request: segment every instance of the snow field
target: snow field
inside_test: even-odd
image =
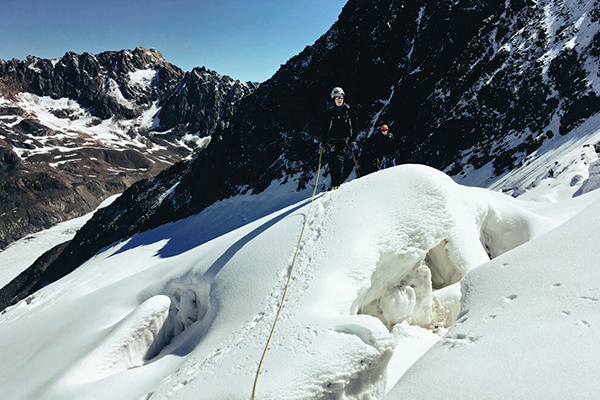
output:
[[[464,185],[486,187],[493,190],[502,190],[521,199],[555,203],[571,198],[600,187],[593,178],[596,173],[591,171],[598,162],[598,156],[593,145],[600,142],[600,114],[596,114],[585,122],[566,135],[555,134],[551,139],[546,139],[542,145],[525,159],[522,165],[498,177],[491,179],[492,174],[492,161],[476,171],[472,166],[466,166],[464,175],[454,176],[457,182]],[[548,127],[542,130],[558,132],[559,119],[555,119]]]
[[[157,71],[154,69],[145,69],[143,70],[136,70],[128,73],[129,80],[130,84],[139,86],[141,88],[146,90],[151,86],[152,82],[157,76]]]
[[[596,143],[600,142],[600,114],[597,114],[565,136],[556,135],[545,143],[535,152],[530,155],[523,166],[507,174],[489,187],[493,189],[498,189],[510,182],[528,190],[518,197],[525,200],[532,199],[539,201],[555,202],[575,196],[581,193],[580,188],[590,176],[590,168],[598,158],[593,146]]]
[[[114,195],[103,201],[97,209],[90,213],[78,218],[63,222],[43,231],[29,235],[13,243],[0,252],[0,287],[4,286],[32,264],[39,257],[47,251],[59,244],[72,239],[76,233],[93,215],[98,209],[106,207],[112,203],[119,195]]]
[[[245,199],[239,198],[228,210],[226,201],[194,217],[139,234],[96,255],[76,271],[0,314],[0,353],[7,362],[0,364],[0,387],[9,398],[64,399],[100,398],[131,399],[195,399],[200,391],[205,399],[246,399],[250,396],[258,362],[276,313],[308,204],[305,200],[214,239],[204,232],[205,239],[193,240],[203,225],[218,231],[219,217],[237,212]],[[361,178],[316,198],[284,310],[259,379],[258,396],[263,399],[381,399],[412,363],[438,341],[460,311],[460,279],[470,270],[555,227],[562,221],[540,215],[541,205],[524,202],[490,191],[459,186],[444,174],[424,166],[404,165]],[[44,330],[44,337],[32,336],[31,332]],[[32,375],[30,360],[38,367]]]

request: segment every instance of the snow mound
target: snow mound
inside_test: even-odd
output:
[[[98,397],[160,399],[193,399],[200,391],[205,399],[247,399],[251,393],[255,371],[280,301],[298,237],[308,209],[307,200],[267,216],[201,245],[179,247],[171,241],[176,237],[189,237],[193,231],[188,220],[180,221],[138,235],[101,252],[70,275],[40,291],[32,301],[17,304],[0,316],[0,355],[0,388],[15,398],[35,395],[37,399]],[[406,165],[382,171],[344,185],[339,190],[317,196],[311,213],[286,303],[258,382],[259,399],[380,399],[412,363],[437,342],[460,313],[460,279],[476,267],[554,228],[560,222],[532,211],[541,206],[482,189],[462,187],[440,172],[424,166]],[[203,227],[212,217],[209,211],[189,219]],[[24,360],[31,360],[48,371],[34,375]],[[30,334],[41,329],[48,333],[41,339]]]
[[[100,344],[83,359],[81,363],[77,364],[70,377],[74,383],[80,384],[89,379],[98,380],[110,375],[132,368],[141,366],[148,360],[154,357],[170,338],[169,337],[167,320],[169,316],[170,300],[168,296],[154,296],[143,303],[134,310],[111,330]]]

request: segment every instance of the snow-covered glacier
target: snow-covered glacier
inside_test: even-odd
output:
[[[308,198],[209,241],[193,240],[198,232],[215,229],[219,223],[209,208],[198,215],[148,231],[104,249],[72,273],[0,314],[0,386],[3,397],[14,399],[250,399],[258,364],[282,296],[298,239],[309,208]],[[317,195],[310,214],[285,305],[258,381],[257,399],[382,399],[408,368],[442,337],[461,314],[461,280],[470,271],[550,231],[598,197],[594,192],[577,198],[575,207],[522,201],[489,190],[458,185],[442,172],[420,165],[401,165],[345,184],[338,190]]]

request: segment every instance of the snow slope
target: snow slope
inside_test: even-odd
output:
[[[29,235],[13,243],[5,249],[0,251],[0,287],[4,286],[32,264],[40,256],[57,245],[73,238],[78,230],[92,217],[96,210],[83,216],[56,225],[50,228],[37,233]],[[120,195],[114,195],[105,200],[97,209],[105,207],[111,204]]]
[[[305,200],[207,242],[194,242],[192,235],[202,226],[219,227],[210,211],[137,235],[102,251],[74,272],[0,314],[0,394],[1,398],[59,399],[196,399],[201,392],[204,399],[249,399],[256,368],[274,317],[308,205]],[[582,207],[599,198],[595,191],[566,204],[552,205],[522,201],[483,189],[462,187],[440,172],[424,166],[405,165],[376,173],[344,185],[337,191],[319,195],[312,210],[285,308],[259,381],[258,399],[382,398],[412,363],[441,338],[460,312],[460,280],[467,272],[553,229]]]
[[[596,202],[575,217],[555,230],[489,262],[466,275],[462,282],[463,302],[461,317],[440,342],[412,367],[385,399],[534,399],[596,399],[599,392],[600,354],[600,270],[598,266],[598,241],[600,237],[600,202]]]

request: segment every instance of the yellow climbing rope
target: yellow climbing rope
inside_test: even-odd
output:
[[[255,400],[257,385],[262,366],[264,362],[266,355],[278,321],[282,311],[293,272],[297,259],[302,239],[309,217],[315,197],[319,179],[323,152],[321,148],[319,150],[319,158],[317,175],[310,203],[300,235],[297,245],[287,280],[279,308],[276,315],[274,322],[260,361],[258,367],[254,383],[252,395],[252,400]]]

